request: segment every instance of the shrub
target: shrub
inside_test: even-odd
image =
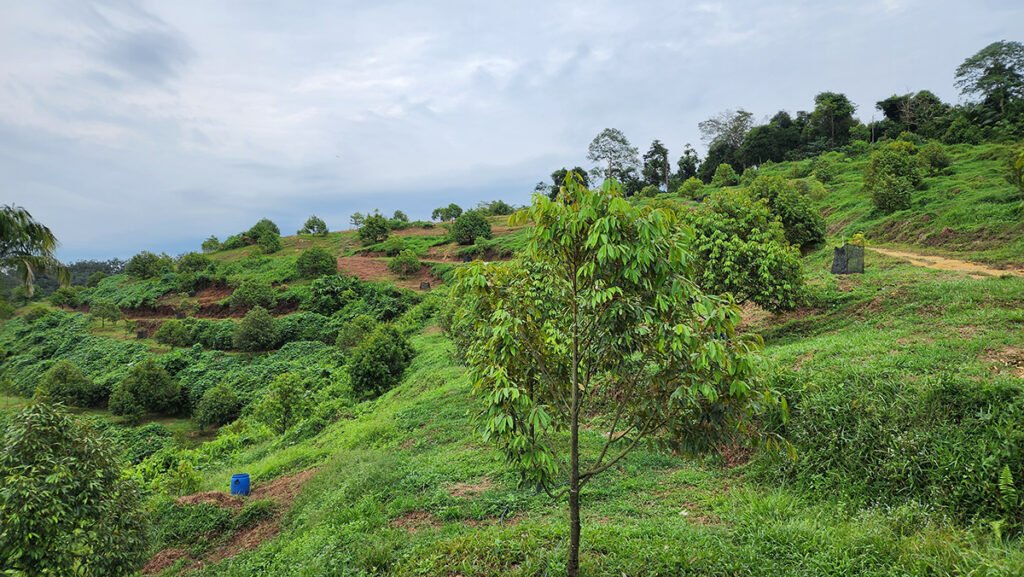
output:
[[[864,184],[866,189],[871,195],[874,206],[880,211],[887,212],[908,209],[910,205],[912,191],[923,183],[923,176],[920,165],[915,156],[917,152],[916,148],[912,143],[904,141],[895,141],[887,144],[872,155],[865,173]]]
[[[201,250],[205,253],[209,253],[216,252],[222,249],[221,243],[217,237],[212,235],[202,242],[201,246]]]
[[[86,281],[86,286],[92,288],[90,287],[95,287],[105,278],[109,276],[108,274],[102,271],[95,271],[89,275]]]
[[[402,223],[408,223],[409,219],[407,215],[402,211],[400,210],[395,210],[391,220],[396,221]]]
[[[306,250],[301,253],[297,260],[297,269],[300,277],[305,278],[316,278],[325,275],[335,274],[337,271],[337,263],[335,259],[329,252],[322,248],[315,247]]]
[[[918,157],[924,169],[931,175],[937,175],[943,173],[946,169],[952,165],[952,160],[946,152],[943,146],[937,142],[932,141],[921,148],[918,154]]]
[[[336,345],[345,350],[352,348],[358,345],[374,332],[378,326],[377,321],[372,317],[368,315],[359,315],[343,325],[339,331],[336,340]]]
[[[718,164],[710,185],[717,187],[732,186],[739,184],[739,178],[732,166],[726,163]]]
[[[276,303],[276,295],[270,285],[253,278],[248,278],[243,280],[233,292],[229,298],[229,303],[232,308],[238,310],[246,310],[257,306],[267,308],[273,307]]]
[[[213,261],[207,256],[203,254],[194,252],[190,252],[182,255],[178,258],[177,267],[179,273],[194,274],[204,272],[214,266]]]
[[[387,219],[377,212],[366,217],[358,231],[357,235],[362,242],[367,245],[383,242],[388,237],[390,230]]]
[[[29,307],[23,315],[24,320],[29,323],[33,323],[47,316],[51,313],[51,310],[45,306],[41,305],[34,305]]]
[[[285,343],[299,341],[320,341],[326,344],[333,342],[336,337],[337,327],[328,317],[314,312],[300,312],[282,317],[276,320],[278,343]]]
[[[277,329],[274,318],[263,307],[257,306],[250,310],[236,328],[233,337],[233,344],[236,349],[249,352],[269,350],[275,347],[278,342]]]
[[[205,392],[196,409],[195,416],[197,423],[203,428],[210,426],[221,426],[238,418],[241,410],[241,402],[229,384],[219,384]]]
[[[126,377],[114,387],[110,400],[110,409],[114,414],[131,417],[139,415],[139,408],[146,411],[167,414],[177,414],[183,408],[181,387],[155,359],[147,358],[131,367]]]
[[[42,376],[36,389],[36,396],[43,399],[47,399],[78,407],[97,407],[102,405],[106,399],[105,390],[92,381],[74,364],[66,360],[61,360],[56,363]]]
[[[639,197],[653,198],[660,194],[661,190],[659,186],[653,185],[647,185],[642,188],[638,194]]]
[[[839,164],[834,153],[827,153],[816,157],[811,163],[811,174],[819,181],[826,184],[834,182],[840,173],[840,169]]]
[[[13,317],[15,312],[15,308],[7,299],[0,297],[0,320],[4,320],[9,319]]]
[[[514,207],[501,200],[496,200],[488,202],[480,202],[477,207],[476,210],[488,216],[507,216],[513,214],[515,211]]]
[[[64,286],[57,289],[49,298],[50,302],[55,306],[62,308],[75,308],[81,305],[81,300],[79,291],[76,287],[68,286]]]
[[[684,212],[682,216],[695,231],[692,249],[697,256],[696,263],[697,281],[706,291],[719,294],[732,293],[738,302],[751,301],[770,311],[793,309],[800,298],[803,278],[798,251],[787,241],[782,224],[773,217],[763,202],[756,202],[745,192],[719,191],[693,210]]]
[[[280,236],[266,233],[258,237],[256,243],[260,248],[264,254],[271,254],[279,251],[282,247]]]
[[[105,322],[109,321],[115,323],[122,319],[122,312],[118,306],[113,302],[108,300],[100,300],[92,303],[90,307],[90,314],[101,320],[101,324],[105,326]]]
[[[147,531],[139,492],[131,478],[124,473],[113,446],[87,423],[73,418],[59,408],[37,402],[14,416],[7,427],[0,450],[0,528],[0,554],[4,569],[14,575],[79,575],[89,577],[131,575],[136,571],[147,551]]]
[[[677,190],[677,195],[684,198],[696,198],[704,187],[704,183],[698,178],[691,176],[682,183]]]
[[[471,245],[479,237],[490,239],[492,234],[490,225],[484,216],[475,211],[469,211],[462,214],[456,218],[451,230],[451,236],[459,245]]]
[[[779,219],[784,227],[786,239],[803,250],[823,242],[825,237],[825,221],[817,210],[812,207],[810,199],[799,192],[794,184],[779,176],[766,175],[756,178],[748,189],[753,198],[765,201],[771,213]]]
[[[422,264],[413,252],[409,250],[405,250],[398,256],[391,259],[388,264],[388,268],[392,273],[396,274],[401,278],[407,278],[417,273],[422,268]]]
[[[358,281],[351,277],[337,275],[321,276],[309,284],[309,295],[305,304],[305,309],[325,315],[331,315],[340,310],[351,302],[359,298],[357,293]]]
[[[126,274],[138,278],[153,278],[165,275],[174,271],[174,260],[169,256],[162,253],[158,255],[148,251],[143,251],[131,257],[125,267]]]
[[[153,338],[160,343],[166,344],[172,347],[186,347],[191,346],[194,342],[189,328],[183,320],[175,319],[168,319],[161,324],[157,331],[153,334]]]
[[[406,249],[406,243],[404,238],[397,236],[391,236],[383,243],[382,243],[380,248],[385,255],[391,257],[396,256],[404,250]]]
[[[314,215],[312,215],[307,220],[302,228],[298,232],[298,234],[307,234],[319,236],[326,236],[328,232],[328,228],[325,221]]]
[[[247,231],[240,236],[249,244],[256,244],[261,236],[275,236],[280,237],[280,229],[273,221],[263,218],[254,225]]]
[[[367,339],[355,348],[348,370],[353,391],[364,397],[374,398],[390,389],[399,382],[404,371],[412,361],[414,353],[407,340],[394,327],[384,326],[379,328]]]

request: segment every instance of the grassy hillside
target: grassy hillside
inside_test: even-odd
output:
[[[1019,267],[1024,266],[1024,202],[1018,191],[1005,180],[1010,152],[1022,149],[1020,145],[987,144],[979,146],[961,145],[944,147],[953,163],[940,174],[925,177],[925,187],[914,192],[910,209],[884,215],[873,208],[869,194],[863,190],[864,171],[869,161],[871,148],[849,153],[832,153],[820,157],[835,170],[835,179],[825,184],[825,193],[816,195],[815,201],[826,218],[829,233],[836,237],[848,237],[859,232],[865,234],[871,242],[912,247],[919,251],[958,255],[982,262]],[[802,178],[813,174],[815,159],[796,162],[786,162],[763,167],[758,173],[780,175],[792,178]]]

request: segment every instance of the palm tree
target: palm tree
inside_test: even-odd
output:
[[[47,274],[55,277],[63,285],[69,284],[70,276],[68,270],[53,255],[59,243],[49,228],[36,221],[26,209],[13,205],[2,205],[0,209],[0,269],[14,271],[31,297],[34,280],[38,274]]]

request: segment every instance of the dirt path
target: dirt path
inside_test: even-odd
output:
[[[980,264],[932,255],[924,255],[915,253],[875,247],[866,247],[871,251],[894,258],[904,260],[915,266],[938,270],[964,272],[975,278],[996,277],[1006,275],[1024,277],[1024,270],[1016,269],[997,269]]]

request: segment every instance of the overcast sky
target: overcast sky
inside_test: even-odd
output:
[[[59,235],[62,259],[125,257],[144,249],[176,254],[196,248],[209,233],[223,238],[267,216],[289,235],[311,214],[321,215],[333,230],[345,228],[352,211],[402,209],[414,218],[428,218],[433,207],[454,201],[466,207],[491,198],[525,204],[534,184],[562,165],[584,165],[587,143],[604,127],[619,127],[643,153],[654,137],[666,142],[674,159],[688,141],[699,146],[696,123],[723,109],[743,107],[762,119],[778,110],[811,109],[816,92],[840,90],[856,102],[860,119],[880,116],[873,103],[891,94],[927,88],[954,103],[953,71],[960,62],[993,40],[1020,40],[1024,3],[1017,0],[938,1],[926,0],[651,2],[596,1],[432,2],[396,0],[341,2],[0,0],[0,203],[21,204]]]

